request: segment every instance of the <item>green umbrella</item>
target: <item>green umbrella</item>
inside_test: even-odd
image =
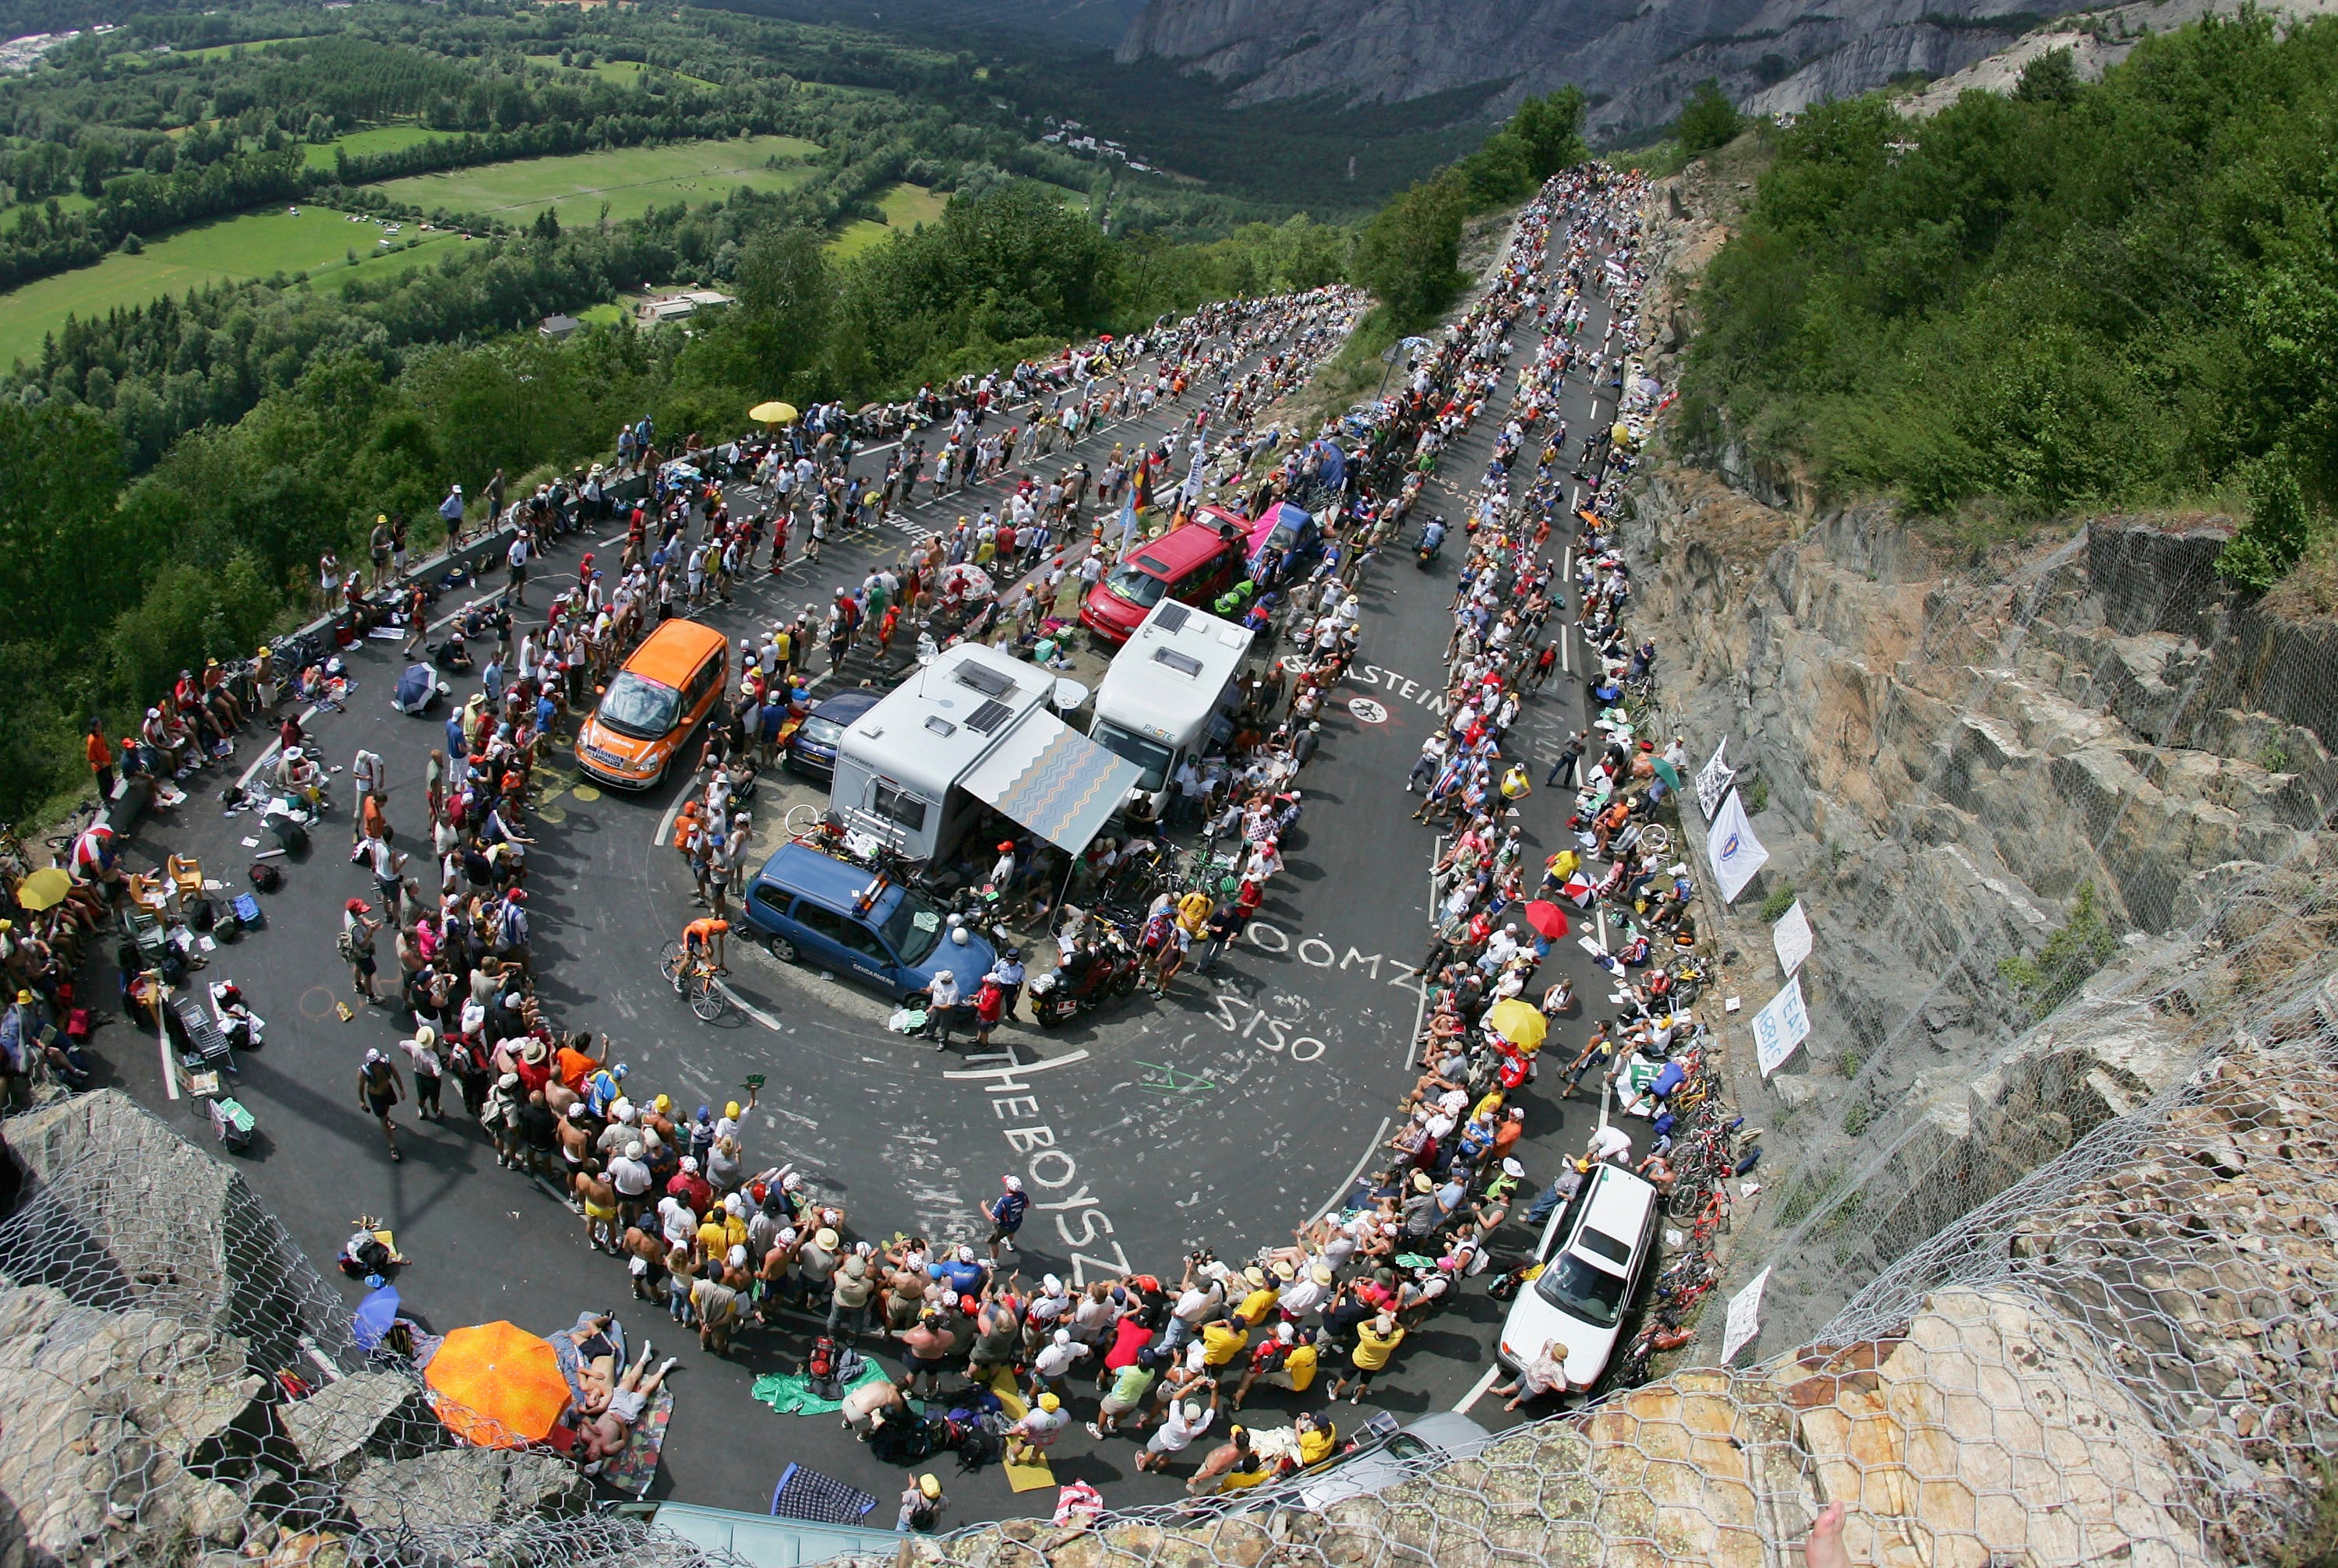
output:
[[[1653,765],[1655,772],[1667,784],[1668,788],[1676,792],[1681,791],[1683,785],[1678,771],[1671,763],[1662,759],[1657,759]]]

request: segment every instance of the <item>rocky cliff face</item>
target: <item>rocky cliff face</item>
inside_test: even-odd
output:
[[[1456,88],[1500,83],[1490,107],[1503,113],[1523,97],[1575,83],[1592,99],[1589,126],[1595,139],[1621,138],[1674,119],[1684,96],[1700,79],[1714,75],[1734,100],[1777,111],[1868,91],[1905,72],[1947,74],[2007,46],[2043,15],[2078,9],[2059,0],[1858,0],[1831,5],[1783,0],[1153,0],[1121,41],[1123,61],[1159,57],[1239,83],[1238,102],[1259,103],[1327,91],[1361,101],[1398,102]]]
[[[1829,505],[1791,472],[1727,447],[1698,464],[1658,460],[1632,494],[1622,537],[1644,583],[1637,618],[1665,651],[1666,720],[1708,749],[1724,738],[1770,864],[1719,925],[1727,988],[1755,1010],[1783,985],[1759,906],[1791,888],[1820,935],[1802,983],[1815,1030],[1798,1055],[1765,1083],[1737,1052],[1740,1102],[1768,1132],[1762,1197],[1741,1222],[1735,1273],[1772,1265],[1772,1345],[1813,1331],[1865,1280],[2102,1123],[2153,1099],[2329,971],[2333,934],[2324,896],[2337,840],[2338,625],[2283,620],[2226,593],[2213,567],[2230,524],[2215,517],[2096,516],[1983,554],[1882,504]],[[1674,298],[1657,302],[1659,364],[1668,381],[1692,317],[1694,270],[1714,250],[1738,185],[1699,169],[1660,198],[1658,241],[1675,267]],[[2037,956],[2089,906],[2099,923],[2090,981],[2042,1023],[2058,996],[2023,990],[2007,965]]]

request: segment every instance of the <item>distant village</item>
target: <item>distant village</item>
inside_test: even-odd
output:
[[[1152,172],[1152,166],[1132,157],[1121,142],[1087,134],[1082,123],[1076,121],[1059,121],[1049,115],[1043,122],[1050,129],[1039,138],[1043,142],[1060,146],[1068,152],[1100,160],[1118,160],[1135,172]]]

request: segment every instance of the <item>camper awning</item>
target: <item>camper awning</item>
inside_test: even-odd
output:
[[[1085,849],[1140,777],[1141,768],[1071,730],[1044,710],[1032,711],[959,781],[970,793],[1065,850],[1076,854]]]

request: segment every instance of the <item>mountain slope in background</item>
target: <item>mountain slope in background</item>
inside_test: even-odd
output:
[[[1198,69],[1235,88],[1236,102],[1254,103],[1326,92],[1386,103],[1489,82],[1506,83],[1486,112],[1505,114],[1518,100],[1572,82],[1591,97],[1587,128],[1596,142],[1614,145],[1675,119],[1681,102],[1700,79],[1716,76],[1732,100],[1782,111],[1866,92],[1910,73],[1945,76],[2005,48],[2046,19],[2081,7],[2068,0],[1151,0],[1119,44],[1121,61],[1160,60]]]

